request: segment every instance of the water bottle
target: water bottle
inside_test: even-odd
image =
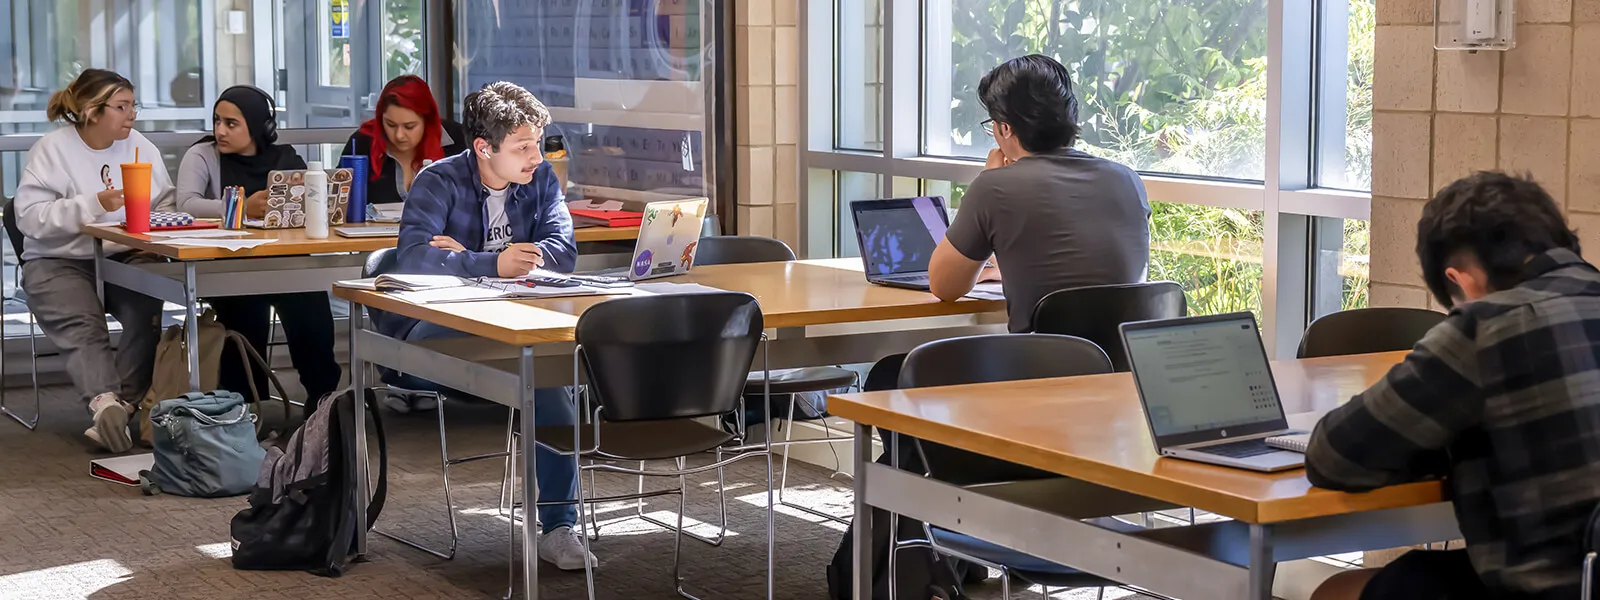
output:
[[[328,237],[329,211],[327,201],[327,175],[319,161],[308,162],[308,169],[304,178],[305,195],[304,193],[305,233],[309,239],[324,239]]]
[[[370,176],[369,167],[369,157],[362,155],[343,156],[339,162],[339,167],[352,169],[353,173],[348,201],[346,209],[346,222],[351,223],[365,223],[367,216],[367,183]]]

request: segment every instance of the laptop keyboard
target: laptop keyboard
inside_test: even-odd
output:
[[[1266,444],[1264,439],[1253,439],[1192,449],[1197,452],[1233,458],[1246,458],[1281,451]]]
[[[879,279],[883,281],[889,281],[900,282],[924,280],[928,278],[926,274],[913,274],[911,275],[897,275],[880,277]]]

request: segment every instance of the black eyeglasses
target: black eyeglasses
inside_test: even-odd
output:
[[[995,133],[995,126],[996,122],[992,119],[986,119],[980,123],[980,126],[986,134],[993,136]]]

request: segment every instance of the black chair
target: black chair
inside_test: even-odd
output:
[[[582,375],[587,382],[573,398],[579,417],[572,426],[536,427],[533,442],[562,455],[574,457],[580,472],[609,471],[628,475],[679,478],[677,489],[586,499],[580,485],[577,500],[550,504],[577,503],[580,523],[589,504],[677,494],[680,499],[675,530],[674,572],[678,594],[693,598],[683,590],[681,547],[688,475],[721,470],[727,465],[743,459],[765,457],[767,464],[768,589],[770,598],[774,534],[771,441],[765,437],[760,445],[743,445],[743,390],[762,336],[763,320],[756,298],[744,293],[709,293],[620,298],[595,305],[584,312],[575,327],[575,381]],[[704,423],[700,419],[738,417],[741,425],[733,432]],[[715,459],[707,465],[687,467],[687,457],[715,452]],[[647,461],[675,460],[676,468],[646,470]],[[586,567],[591,598],[595,597],[592,569]],[[638,462],[639,469],[621,467],[614,462]],[[770,405],[763,396],[763,412],[770,420]],[[588,536],[582,536],[587,550]]]
[[[750,373],[744,392],[747,398],[761,395],[764,385],[770,385],[770,394],[788,396],[788,408],[779,425],[785,429],[784,439],[772,445],[785,447],[807,444],[827,444],[851,441],[851,437],[842,431],[836,435],[826,417],[818,419],[824,428],[824,437],[797,441],[792,440],[798,394],[833,390],[843,388],[858,387],[859,379],[855,371],[834,366],[773,370],[769,381],[764,381],[761,373]],[[767,262],[787,262],[797,259],[794,253],[783,241],[759,236],[717,236],[701,238],[694,261],[697,266]],[[789,502],[783,498],[789,463],[789,452],[783,455],[778,488],[778,504],[845,524],[849,524],[849,516],[841,517]],[[721,543],[726,531],[725,513],[722,533],[710,540],[690,533],[690,536],[714,545]],[[842,465],[836,465],[835,473],[839,472]]]
[[[1593,583],[1595,567],[1600,560],[1600,505],[1597,505],[1589,518],[1587,525],[1583,533],[1583,545],[1586,552],[1583,562],[1583,571],[1581,581],[1581,600],[1595,600]]]
[[[1393,351],[1410,350],[1428,331],[1445,319],[1446,315],[1435,311],[1411,308],[1363,308],[1332,313],[1314,321],[1304,333],[1298,351],[1298,358],[1310,358]]]
[[[907,355],[898,379],[901,388],[910,388],[1112,373],[1112,366],[1105,352],[1093,343],[1082,338],[1048,334],[998,334],[948,339],[923,344]],[[956,532],[924,524],[925,539],[897,541],[890,555],[890,573],[894,572],[895,553],[902,548],[923,547],[1001,571],[1002,598],[1010,599],[1010,576],[1041,585],[1047,598],[1051,588],[1109,587],[1120,584]],[[925,476],[949,483],[970,487],[1059,476],[946,446],[907,438],[913,445]],[[1132,530],[1138,527],[1107,519],[1096,521],[1104,526]],[[898,531],[896,515],[891,515],[889,531]]]
[[[1034,311],[1030,331],[1081,337],[1095,343],[1105,351],[1117,373],[1130,370],[1119,328],[1122,323],[1150,320],[1177,318],[1187,316],[1187,305],[1183,290],[1178,284],[1168,281],[1081,287],[1056,291],[1041,298]]]
[[[13,411],[6,403],[6,395],[3,383],[4,373],[0,370],[0,413],[16,421],[29,430],[35,430],[40,420],[41,406],[37,361],[39,357],[34,332],[34,320],[30,309],[28,313],[29,340],[31,361],[31,376],[33,388],[34,409],[32,418],[25,418]],[[25,237],[18,228],[13,199],[6,198],[0,212],[0,218],[18,263],[16,268],[14,281],[16,289],[22,289],[23,246]],[[4,334],[0,331],[0,354],[4,353]]]
[[[460,464],[498,458],[506,461],[502,481],[501,504],[503,512],[509,511],[508,491],[505,483],[510,474],[510,424],[516,420],[508,417],[508,443],[504,451],[457,458],[450,458],[447,441],[444,394],[432,391],[409,390],[385,382],[370,388],[387,394],[418,395],[429,396],[436,402],[444,498],[450,531],[450,544],[447,550],[438,550],[406,537],[374,528],[374,532],[416,549],[446,560],[453,559],[459,546],[460,534],[453,502],[450,472],[452,467]],[[384,248],[376,251],[369,255],[363,269],[363,277],[368,278],[397,271],[398,265],[396,248]],[[364,310],[374,329],[380,330],[392,320],[402,318],[378,309],[367,307],[356,307]],[[356,326],[353,318],[350,326]],[[509,415],[515,416],[514,408]]]

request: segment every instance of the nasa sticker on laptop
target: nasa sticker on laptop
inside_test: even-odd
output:
[[[633,273],[635,277],[643,277],[649,273],[652,265],[653,254],[650,250],[645,249],[638,254],[633,264]]]

